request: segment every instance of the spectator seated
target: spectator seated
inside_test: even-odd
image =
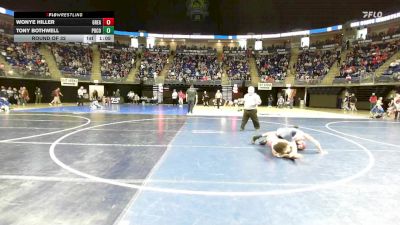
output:
[[[248,54],[245,49],[240,48],[233,47],[235,48],[224,47],[224,58],[223,63],[224,61],[225,70],[229,80],[249,80],[251,79],[249,67],[249,63],[247,54]]]
[[[262,81],[270,82],[272,83],[278,81],[283,81],[287,75],[290,57],[289,51],[276,51],[272,52],[260,51],[255,53],[256,63],[259,75]]]
[[[201,80],[205,81],[212,80],[220,80],[222,76],[222,71],[221,66],[217,59],[216,49],[207,48],[203,47],[204,48],[181,46],[177,47],[177,53],[174,58],[173,65],[169,71],[167,79],[172,80],[186,81],[195,80]]]
[[[386,40],[387,39],[391,39],[393,35],[397,35],[400,34],[400,26],[396,27],[391,27],[386,30],[388,31],[383,31],[378,33],[374,32],[370,33],[366,35],[366,40],[372,40],[373,42],[378,41]]]
[[[158,76],[164,67],[168,60],[169,54],[169,50],[164,47],[156,47],[152,49],[147,49],[143,52],[143,56],[142,56],[139,74],[139,78],[145,80],[152,78],[154,78]]]
[[[0,64],[0,76],[5,76],[6,72],[5,73],[5,68],[4,64]]]
[[[91,48],[88,46],[83,45],[67,44],[61,44],[55,43],[51,45],[51,50],[54,56],[58,66],[60,70],[64,75],[68,75],[73,77],[82,78],[89,78],[92,68],[92,56],[93,54]]]
[[[39,50],[40,45],[36,43],[14,43],[13,39],[9,37],[5,36],[0,36],[0,49],[1,55],[5,57],[6,61],[13,67],[14,73],[23,75],[27,76],[42,77],[49,77],[50,75],[49,69],[47,64],[40,53]]]
[[[400,81],[400,59],[398,59],[390,64],[389,68],[385,71],[379,79],[379,81]]]
[[[101,48],[100,54],[101,74],[104,79],[121,79],[126,78],[129,73],[134,66],[136,57],[135,50],[130,48],[119,48],[114,46],[114,48]]]
[[[326,49],[326,50],[334,48],[337,46],[341,45],[342,41],[343,43],[343,38],[342,34],[337,34],[332,37],[328,38],[324,40],[316,40],[316,41],[312,43],[311,42],[309,47],[307,46],[304,48],[312,50],[313,49]],[[303,49],[302,47],[301,49]]]
[[[388,59],[399,50],[399,43],[392,42],[392,43],[369,44],[365,45],[358,45],[354,46],[353,50],[346,55],[346,59],[342,64],[340,70],[340,75],[335,78],[341,79],[351,77],[351,79],[359,77],[367,73],[373,72],[381,66]]]
[[[268,53],[278,52],[279,49],[279,52],[284,52],[282,51],[290,52],[290,43],[288,42],[286,42],[282,44],[271,44],[273,45],[266,47],[264,45],[261,51],[264,52],[270,52]]]
[[[332,66],[336,60],[336,50],[303,50],[298,56],[297,62],[293,65],[296,72],[296,80],[303,81],[308,83],[312,82],[316,82],[323,79],[324,77],[329,71]]]

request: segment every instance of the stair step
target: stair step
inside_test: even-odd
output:
[[[285,79],[285,83],[288,84],[294,84],[295,80],[296,72],[294,68],[293,70],[293,67],[297,61],[299,53],[299,49],[295,47],[292,47],[291,49],[289,63],[289,71]]]
[[[100,61],[100,51],[98,46],[97,45],[93,45],[91,46],[92,52],[92,63],[91,78],[92,80],[96,80],[100,81],[102,80],[100,66],[101,68]]]
[[[168,73],[171,68],[173,64],[174,56],[171,54],[168,58],[168,62],[164,67],[157,78],[156,82],[159,83],[164,83],[165,80],[168,75]]]
[[[130,71],[128,74],[126,81],[129,82],[134,82],[136,79],[137,75],[139,72],[140,65],[141,59],[142,58],[136,57],[135,64],[135,65]]]
[[[259,76],[257,67],[256,62],[254,56],[251,56],[249,59],[249,66],[251,78],[251,84],[254,86],[258,86],[259,81],[260,83],[260,78]]]
[[[51,51],[48,45],[42,44],[40,47],[39,51],[47,63],[49,68],[50,72],[52,78],[58,80],[63,77],[61,71],[60,71],[54,56]]]
[[[326,76],[323,78],[322,83],[323,84],[329,85],[333,83],[333,81],[337,75],[338,76],[340,73],[340,64],[338,67],[337,62],[335,62],[330,69]],[[343,51],[342,51],[340,56],[342,63],[346,58],[347,53],[351,50],[345,50]]]

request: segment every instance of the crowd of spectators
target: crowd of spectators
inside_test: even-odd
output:
[[[127,77],[132,68],[136,67],[135,66],[136,53],[133,49],[125,48],[110,48],[112,49],[106,48],[102,48],[100,52],[100,56],[101,74],[103,78],[108,79],[121,79]]]
[[[15,105],[21,105],[25,106],[30,100],[30,95],[27,88],[25,87],[20,87],[18,90],[17,88],[1,86],[0,89],[0,97],[2,98],[6,98],[9,102],[10,104]]]
[[[54,56],[58,66],[60,70],[63,74],[68,75],[75,77],[86,78],[91,75],[92,65],[92,58],[93,54],[91,49],[89,46],[73,44],[63,44],[53,43],[51,46],[51,50]]]
[[[194,80],[201,80],[205,81],[210,80],[220,80],[223,72],[221,63],[219,63],[217,57],[216,50],[211,48],[194,46],[190,47],[186,46],[178,46],[172,65],[168,73],[168,79],[171,80],[187,81]]]
[[[336,45],[341,45],[343,41],[343,35],[341,34],[337,34],[332,37],[324,40],[316,40],[315,42],[311,43],[309,47],[314,47],[318,49],[322,49],[325,46],[329,45],[333,45],[338,44]]]
[[[179,53],[187,52],[202,51],[212,52],[216,53],[216,49],[210,48],[212,47],[202,46],[190,46],[184,45],[180,45],[176,47],[176,52]]]
[[[349,80],[352,78],[357,77],[365,73],[373,72],[383,64],[388,59],[399,50],[400,41],[396,41],[398,42],[384,43],[379,44],[355,45],[353,48],[346,56],[346,59],[342,63],[340,69],[340,75],[336,78],[345,78]]]
[[[224,55],[223,53],[223,58],[224,68],[228,79],[231,80],[249,80],[251,79],[249,66],[249,61],[248,56],[250,55],[250,51],[248,51],[245,49],[241,47],[231,47],[225,46],[223,49]]]
[[[187,81],[192,80],[220,80],[222,76],[222,70],[220,65],[215,54],[196,54],[192,55],[192,54],[177,53],[174,58],[173,64],[168,74],[168,79],[173,80]]]
[[[39,44],[33,43],[18,43],[14,42],[12,38],[5,36],[0,36],[0,53],[12,67],[14,71],[13,72],[23,75],[39,77],[46,77],[50,76],[48,65],[39,51]]]
[[[1,19],[2,15],[0,15],[0,29],[4,32],[2,33],[11,34],[13,33],[13,21],[12,19],[10,20],[5,19],[7,18],[2,18]]]
[[[223,60],[225,68],[226,73],[229,80],[250,80],[251,76],[250,77],[249,63],[247,55],[244,53],[238,53],[234,54],[233,53],[229,54],[225,54],[224,56],[224,60]]]
[[[332,65],[333,65],[337,58],[336,52],[332,50],[317,50],[313,51],[303,50],[298,56],[297,62],[293,65],[296,72],[296,79],[300,81],[304,81],[308,82],[317,80],[321,80],[329,71]]]
[[[285,43],[277,44],[273,44],[269,46],[263,46],[261,50],[260,51],[276,52],[279,49],[283,50],[284,49],[290,49],[290,42],[288,41],[283,42]]]
[[[282,52],[278,53],[279,52],[264,54],[259,54],[257,51],[255,54],[256,61],[256,65],[258,70],[259,75],[263,81],[270,82],[272,83],[276,81],[280,81],[284,80],[288,72],[289,66],[290,54],[286,52]]]
[[[397,34],[400,34],[400,26],[396,27],[390,27],[387,31],[377,32],[372,32],[366,35],[366,40],[379,41],[383,40],[383,38],[389,36]]]
[[[156,47],[152,49],[145,49],[143,53],[140,66],[139,75],[138,75],[140,79],[146,80],[150,78],[154,78],[158,76],[168,61],[169,54],[170,56],[169,50],[164,47]]]
[[[400,59],[398,59],[391,63],[390,62],[389,68],[382,74],[383,76],[381,78],[382,81],[387,80],[391,80],[400,81]],[[392,79],[390,79],[391,77]]]

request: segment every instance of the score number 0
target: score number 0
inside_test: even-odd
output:
[[[114,18],[103,18],[103,26],[114,26]]]

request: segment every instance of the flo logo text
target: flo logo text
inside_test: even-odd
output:
[[[383,15],[382,11],[364,11],[362,12],[363,14],[363,18],[378,18],[383,16]]]

